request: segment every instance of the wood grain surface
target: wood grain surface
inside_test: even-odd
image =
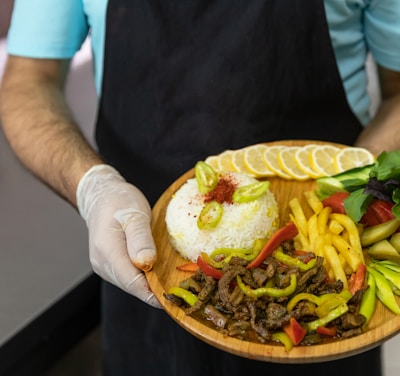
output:
[[[379,345],[392,337],[400,331],[400,317],[390,312],[379,302],[368,328],[363,334],[349,339],[341,339],[319,345],[307,346],[296,346],[288,353],[284,347],[278,344],[264,344],[245,341],[226,336],[211,328],[195,318],[186,315],[184,311],[164,298],[163,294],[172,286],[177,286],[180,281],[190,276],[190,274],[175,269],[186,262],[172,247],[169,241],[165,221],[166,208],[173,193],[189,178],[194,177],[194,170],[190,170],[173,183],[164,193],[153,208],[153,214],[152,229],[158,252],[158,259],[153,270],[147,273],[147,278],[154,293],[172,319],[193,335],[207,343],[220,349],[244,357],[264,361],[280,363],[309,363],[333,360],[357,354],[363,352]],[[313,180],[303,182],[291,181],[278,178],[270,178],[270,190],[274,193],[279,205],[281,225],[288,220],[289,212],[288,203],[291,198],[298,197],[304,208],[308,207],[302,193],[315,187],[315,181]],[[298,141],[285,140],[266,144],[302,145],[310,143],[317,143],[322,144],[322,142],[302,140]],[[343,145],[333,144],[342,147]]]

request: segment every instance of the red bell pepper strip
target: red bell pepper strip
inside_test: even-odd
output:
[[[294,250],[293,249],[292,254],[297,257],[302,261],[307,264],[309,261],[315,258],[315,256],[312,252],[301,250]]]
[[[307,332],[306,331],[293,316],[290,319],[290,323],[286,326],[283,329],[285,333],[289,336],[294,345],[298,345],[303,339]]]
[[[337,334],[337,328],[332,326],[333,327],[320,326],[318,328],[317,326],[316,332],[324,336],[331,337],[335,337]]]
[[[335,213],[346,214],[345,208],[344,205],[344,200],[349,196],[349,192],[336,192],[329,197],[323,200],[322,202],[324,207],[331,207],[333,212]]]
[[[223,275],[223,273],[222,271],[215,268],[207,262],[204,258],[204,256],[198,256],[197,263],[197,264],[201,270],[205,275],[210,276],[216,279],[220,279]]]
[[[363,216],[360,221],[363,224],[368,227],[376,225],[390,220],[396,217],[394,215],[392,212],[392,208],[394,204],[383,200],[374,199],[367,208],[366,212]]]
[[[264,246],[256,258],[251,261],[247,266],[248,269],[254,268],[258,266],[267,258],[272,255],[273,252],[280,246],[282,242],[293,239],[298,233],[298,230],[296,226],[293,222],[288,222],[287,225],[277,230],[271,237]]]
[[[192,272],[197,272],[197,271],[199,268],[198,264],[194,262],[190,262],[185,264],[179,265],[176,268],[176,269],[181,271]]]
[[[350,284],[349,289],[352,295],[353,295],[358,291],[364,286],[366,279],[366,265],[362,263],[358,266],[356,272],[354,272],[350,278]]]

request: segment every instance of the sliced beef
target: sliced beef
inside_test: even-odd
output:
[[[289,314],[284,305],[279,304],[272,302],[270,302],[267,307],[266,312],[266,322],[268,329],[277,329],[281,328],[289,323],[291,315]]]
[[[255,305],[254,302],[249,302],[248,306],[251,314],[250,324],[252,329],[253,329],[257,336],[260,342],[265,343],[270,340],[271,340],[272,336],[272,335],[268,327],[265,319],[259,319],[257,314],[257,310]]]
[[[204,308],[204,313],[206,318],[210,321],[218,328],[222,329],[226,326],[228,319],[227,317],[210,304],[207,304]]]
[[[360,314],[354,314],[347,312],[339,318],[340,322],[340,329],[344,331],[346,330],[359,328],[363,326],[366,321],[366,317]]]

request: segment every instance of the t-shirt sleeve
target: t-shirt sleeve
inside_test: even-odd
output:
[[[89,29],[81,0],[71,0],[54,2],[54,0],[15,0],[14,8],[7,40],[7,48],[9,54],[28,57],[41,58],[71,58],[80,48],[88,33]]]
[[[400,0],[370,0],[369,5],[366,9],[364,23],[366,39],[372,54],[377,63],[387,68],[400,71]]]

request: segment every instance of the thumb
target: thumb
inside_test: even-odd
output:
[[[118,211],[115,215],[122,225],[125,233],[128,253],[133,264],[139,269],[146,271],[151,270],[156,260],[156,250],[154,241],[152,236],[150,224],[150,217],[146,214],[140,211],[133,209],[127,209],[122,211]]]

